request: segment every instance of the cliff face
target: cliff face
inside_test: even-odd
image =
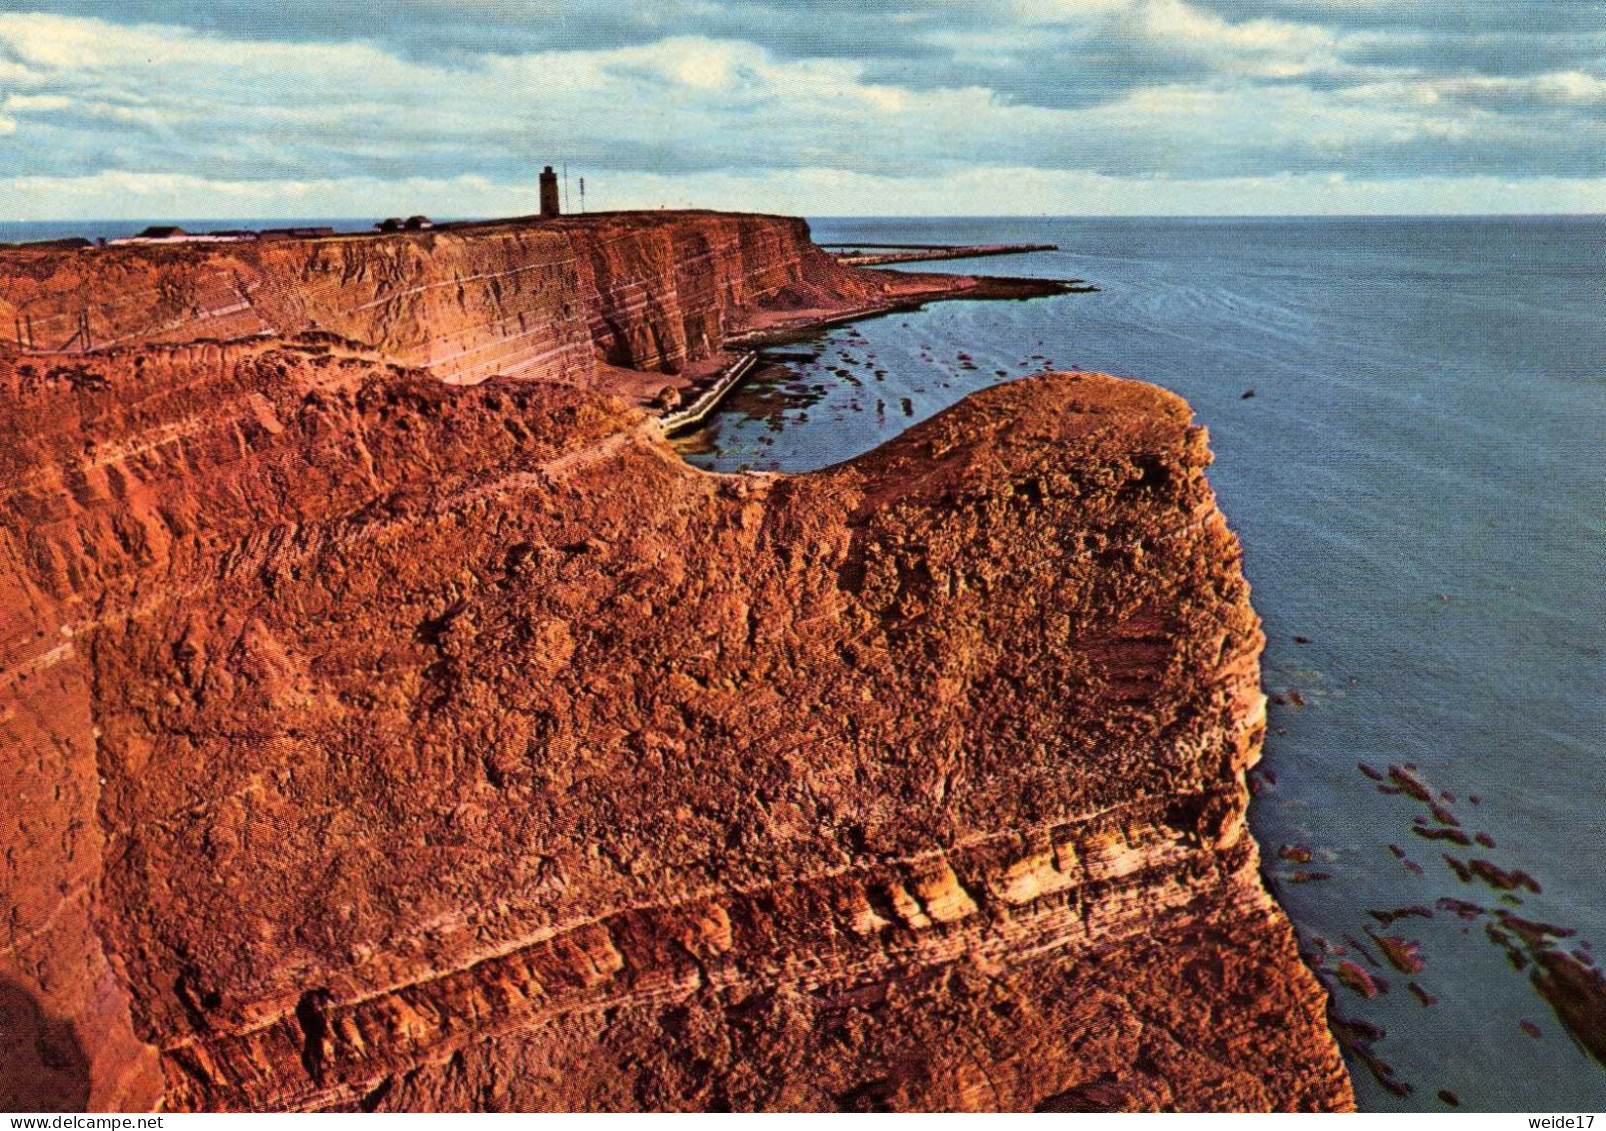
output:
[[[0,1006],[11,1023],[0,1060],[0,1106],[528,1108],[1328,1108],[1350,1103],[1349,1084],[1323,1021],[1324,997],[1259,880],[1242,773],[1260,749],[1259,633],[1230,535],[1205,484],[1206,440],[1179,399],[1138,383],[1067,374],[990,389],[852,464],[802,477],[704,475],[684,465],[633,408],[582,389],[500,378],[468,388],[337,352],[257,344],[164,347],[71,359],[0,359],[0,786],[21,803],[0,815]],[[681,328],[787,288],[760,263],[617,315],[629,338],[647,306]],[[683,348],[649,334],[626,346],[637,361]],[[614,278],[599,250],[589,279]]]
[[[73,353],[109,347],[329,334],[356,350],[455,382],[474,382],[495,374],[590,385],[598,353],[612,365],[668,372],[710,355],[758,312],[860,304],[886,289],[875,273],[849,271],[811,243],[803,220],[755,215],[668,212],[578,218],[534,224],[500,223],[379,237],[202,244],[120,245],[85,253],[19,249],[0,250],[0,323],[9,339],[42,351]]]

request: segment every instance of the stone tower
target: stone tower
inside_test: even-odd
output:
[[[540,217],[545,218],[554,218],[560,215],[560,202],[558,178],[551,165],[547,165],[539,176],[540,198]]]

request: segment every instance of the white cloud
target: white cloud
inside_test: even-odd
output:
[[[1606,179],[1460,177],[1363,179],[1327,174],[1192,179],[1107,177],[1089,173],[1018,167],[962,170],[938,176],[898,178],[848,173],[829,167],[784,173],[715,172],[673,177],[639,173],[588,186],[588,199],[595,209],[706,206],[711,199],[730,209],[818,216],[887,214],[890,200],[901,214],[964,215],[1256,215],[1451,214],[1502,212],[1606,213]],[[500,185],[472,177],[386,181],[357,178],[270,183],[221,181],[190,175],[105,173],[83,178],[29,177],[0,180],[0,210],[13,219],[271,219],[320,216],[365,219],[420,212],[441,218],[527,214],[537,208],[536,189],[528,184]]]
[[[72,105],[72,100],[61,95],[13,95],[0,102],[0,110],[13,113],[27,113],[46,112],[64,109]]]
[[[307,216],[360,217],[429,212],[443,216],[525,214],[539,207],[535,185],[497,185],[474,175],[450,179],[410,178],[394,181],[360,178],[295,181],[234,181],[189,174],[131,173],[108,171],[81,177],[27,176],[0,180],[0,208],[10,219],[29,220],[87,218],[122,219],[200,218],[267,219]]]
[[[879,210],[987,211],[1025,201],[1148,201],[1178,211],[1175,185],[1192,185],[1207,210],[1212,185],[1228,185],[1276,209],[1288,182],[1360,204],[1390,198],[1361,159],[1376,152],[1420,170],[1447,151],[1462,168],[1483,156],[1587,148],[1606,98],[1606,81],[1580,66],[1536,75],[1443,75],[1347,62],[1352,38],[1310,21],[1226,18],[1197,0],[978,0],[958,7],[949,31],[920,31],[936,74],[953,65],[953,82],[895,81],[863,59],[775,52],[748,40],[681,34],[630,47],[474,56],[400,56],[370,44],[234,39],[193,30],[39,14],[0,13],[0,134],[7,134],[4,191],[19,216],[100,208],[151,216],[428,211],[457,214],[518,210],[539,165],[567,158],[586,174],[593,199],[623,204],[668,202],[821,211],[820,200],[862,212],[873,191],[886,192]],[[1013,97],[1003,82],[1024,58],[1062,86],[1096,66],[1136,70],[1086,99]],[[1309,170],[1309,183],[1248,174]],[[1535,208],[1559,197],[1560,178],[1535,195]],[[415,0],[411,8],[445,8],[444,0]],[[1155,177],[1160,197],[1138,187]],[[1036,197],[1010,186],[1043,185]]]

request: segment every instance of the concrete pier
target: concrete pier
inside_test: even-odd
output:
[[[844,266],[872,266],[901,263],[976,258],[1058,250],[1057,245],[1041,244],[932,245],[927,244],[827,244],[822,246],[831,251]]]

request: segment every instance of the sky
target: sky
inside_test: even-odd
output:
[[[536,211],[539,166],[568,164],[572,205],[583,175],[588,209],[696,206],[812,215],[1157,215],[1606,212],[1606,0],[655,0],[651,3],[505,0],[8,0],[0,3],[0,218],[12,220],[510,215]]]

